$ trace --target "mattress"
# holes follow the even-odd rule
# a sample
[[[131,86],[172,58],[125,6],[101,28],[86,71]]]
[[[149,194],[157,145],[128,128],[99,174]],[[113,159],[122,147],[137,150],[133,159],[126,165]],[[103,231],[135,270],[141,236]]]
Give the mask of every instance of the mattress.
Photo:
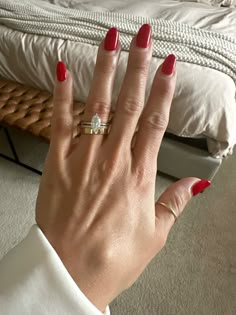
[[[185,62],[177,62],[178,77],[176,89],[171,110],[168,132],[181,137],[196,138],[206,138],[209,152],[216,157],[222,157],[231,153],[236,142],[236,120],[235,83],[233,79],[224,73],[211,68]],[[13,80],[52,92],[55,75],[55,67],[58,60],[63,60],[73,73],[74,79],[74,94],[76,100],[86,102],[96,60],[98,46],[70,40],[25,33],[11,27],[0,19],[0,77]],[[236,41],[236,8],[227,8],[213,7],[203,3],[176,1],[143,1],[119,0],[115,1],[95,0],[86,1],[62,0],[42,0],[36,2],[43,3],[47,8],[51,5],[55,8],[59,6],[83,11],[132,13],[134,15],[155,18],[163,18],[167,20],[184,23],[197,28],[225,34]],[[125,72],[128,56],[128,51],[122,51],[118,67],[113,96],[113,109],[116,102]],[[153,56],[147,85],[146,100],[149,94],[152,81],[157,68],[164,59]]]

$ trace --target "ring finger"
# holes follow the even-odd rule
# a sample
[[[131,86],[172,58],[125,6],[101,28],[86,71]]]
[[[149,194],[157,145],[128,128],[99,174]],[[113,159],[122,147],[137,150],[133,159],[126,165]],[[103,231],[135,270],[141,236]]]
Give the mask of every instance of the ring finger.
[[[91,121],[92,117],[97,113],[100,118],[102,123],[106,123],[108,120],[111,108],[112,94],[113,85],[118,62],[120,53],[120,46],[118,36],[118,30],[115,28],[111,28],[107,33],[104,40],[99,47],[95,69],[94,75],[92,83],[86,104],[84,116],[82,121]],[[81,135],[81,142],[84,138],[87,146],[91,142],[97,141],[101,143],[103,136],[91,137],[87,135]]]

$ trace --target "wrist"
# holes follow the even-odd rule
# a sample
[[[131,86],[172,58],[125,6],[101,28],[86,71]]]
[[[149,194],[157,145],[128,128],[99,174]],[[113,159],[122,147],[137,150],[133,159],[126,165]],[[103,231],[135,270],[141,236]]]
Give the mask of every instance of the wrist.
[[[108,297],[108,292],[104,284],[98,280],[97,279],[92,281],[90,280],[86,280],[84,281],[80,279],[79,280],[74,279],[72,275],[72,277],[78,287],[86,297],[100,312],[105,313],[107,307],[112,300],[112,299]]]
[[[84,295],[100,312],[105,313],[108,306],[115,297],[111,298],[111,290],[107,289],[107,285],[104,283],[105,277],[101,275],[100,276],[96,275],[86,269],[85,271],[81,266],[75,270],[71,265],[61,259],[65,267],[79,289]]]

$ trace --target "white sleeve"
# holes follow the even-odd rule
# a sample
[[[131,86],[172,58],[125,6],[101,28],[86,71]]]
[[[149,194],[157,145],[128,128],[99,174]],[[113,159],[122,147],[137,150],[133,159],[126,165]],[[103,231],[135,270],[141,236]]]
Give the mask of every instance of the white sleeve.
[[[6,315],[24,314],[25,315],[53,315],[63,315],[67,314],[74,315],[103,315],[80,290],[70,275],[57,254],[47,239],[37,225],[34,225],[25,239],[7,254],[0,263],[0,313]],[[111,315],[108,305],[105,311],[105,315]]]

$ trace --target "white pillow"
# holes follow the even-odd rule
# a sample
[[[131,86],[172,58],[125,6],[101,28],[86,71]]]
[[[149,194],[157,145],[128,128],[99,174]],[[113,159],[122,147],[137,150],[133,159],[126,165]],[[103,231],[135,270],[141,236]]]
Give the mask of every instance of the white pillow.
[[[236,7],[236,0],[188,0],[190,1],[186,0],[182,0],[179,2],[196,2],[208,4],[212,6],[221,7],[219,6],[228,7]]]

